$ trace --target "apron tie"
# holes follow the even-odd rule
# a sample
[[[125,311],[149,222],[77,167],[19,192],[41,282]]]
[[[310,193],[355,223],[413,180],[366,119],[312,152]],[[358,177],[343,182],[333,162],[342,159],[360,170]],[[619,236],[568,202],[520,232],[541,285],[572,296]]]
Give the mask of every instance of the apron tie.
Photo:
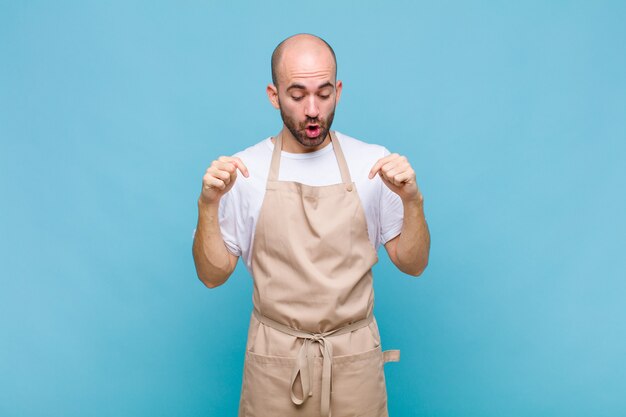
[[[321,410],[321,417],[330,417],[330,398],[332,379],[332,366],[333,352],[332,343],[326,337],[344,334],[369,325],[373,319],[372,315],[358,321],[331,331],[320,333],[312,333],[298,330],[277,322],[261,314],[258,310],[254,309],[254,315],[260,322],[274,329],[293,336],[305,339],[296,357],[296,362],[292,372],[290,393],[292,402],[297,405],[303,404],[313,393],[313,363],[315,356],[312,351],[314,343],[319,345],[322,359]],[[298,398],[295,389],[297,376],[300,375],[300,383],[302,391],[302,398]]]
[[[297,356],[296,364],[293,369],[291,380],[291,398],[293,403],[297,405],[303,404],[307,398],[313,395],[313,363],[315,356],[312,351],[314,344],[319,344],[319,348],[322,356],[322,371],[321,412],[322,416],[329,416],[331,384],[332,378],[332,343],[325,338],[325,334],[311,334],[310,336],[302,337],[304,341]],[[303,395],[302,398],[298,398],[294,388],[299,373],[300,377],[300,382]]]

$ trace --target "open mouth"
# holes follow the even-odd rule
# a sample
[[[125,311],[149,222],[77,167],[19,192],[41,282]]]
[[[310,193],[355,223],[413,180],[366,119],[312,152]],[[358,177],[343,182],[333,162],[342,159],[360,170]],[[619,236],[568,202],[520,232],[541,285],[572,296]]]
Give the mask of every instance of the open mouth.
[[[313,137],[318,137],[321,132],[321,127],[318,125],[310,125],[306,127],[306,132],[308,137],[312,138]]]

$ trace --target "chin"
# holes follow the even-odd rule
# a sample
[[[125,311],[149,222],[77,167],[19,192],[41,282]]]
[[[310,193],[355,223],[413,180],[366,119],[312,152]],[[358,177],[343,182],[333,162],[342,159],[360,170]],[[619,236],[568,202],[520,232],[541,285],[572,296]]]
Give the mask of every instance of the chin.
[[[320,135],[319,137],[315,138],[311,138],[307,137],[303,138],[299,138],[299,144],[300,142],[303,146],[310,147],[314,147],[319,145],[324,142],[324,138]]]

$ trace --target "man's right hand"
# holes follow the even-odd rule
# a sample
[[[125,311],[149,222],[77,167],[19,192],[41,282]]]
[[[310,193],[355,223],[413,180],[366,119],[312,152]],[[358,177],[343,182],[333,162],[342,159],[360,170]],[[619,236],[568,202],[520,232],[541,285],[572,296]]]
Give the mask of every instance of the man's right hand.
[[[219,203],[220,198],[232,188],[235,182],[237,175],[237,169],[246,177],[250,176],[247,168],[240,158],[226,156],[222,156],[213,161],[203,177],[203,183],[202,190],[199,202],[203,204],[215,204]]]

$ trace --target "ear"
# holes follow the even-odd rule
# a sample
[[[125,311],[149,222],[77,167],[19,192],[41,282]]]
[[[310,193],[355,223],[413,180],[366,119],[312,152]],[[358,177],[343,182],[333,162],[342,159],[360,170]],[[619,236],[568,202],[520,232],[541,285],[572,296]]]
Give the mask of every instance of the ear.
[[[272,84],[268,84],[267,89],[266,87],[266,92],[270,101],[270,102],[275,109],[280,109],[279,104],[277,87],[276,86]]]
[[[342,82],[341,80],[337,80],[336,85],[336,103],[338,103],[340,99],[342,90]]]

